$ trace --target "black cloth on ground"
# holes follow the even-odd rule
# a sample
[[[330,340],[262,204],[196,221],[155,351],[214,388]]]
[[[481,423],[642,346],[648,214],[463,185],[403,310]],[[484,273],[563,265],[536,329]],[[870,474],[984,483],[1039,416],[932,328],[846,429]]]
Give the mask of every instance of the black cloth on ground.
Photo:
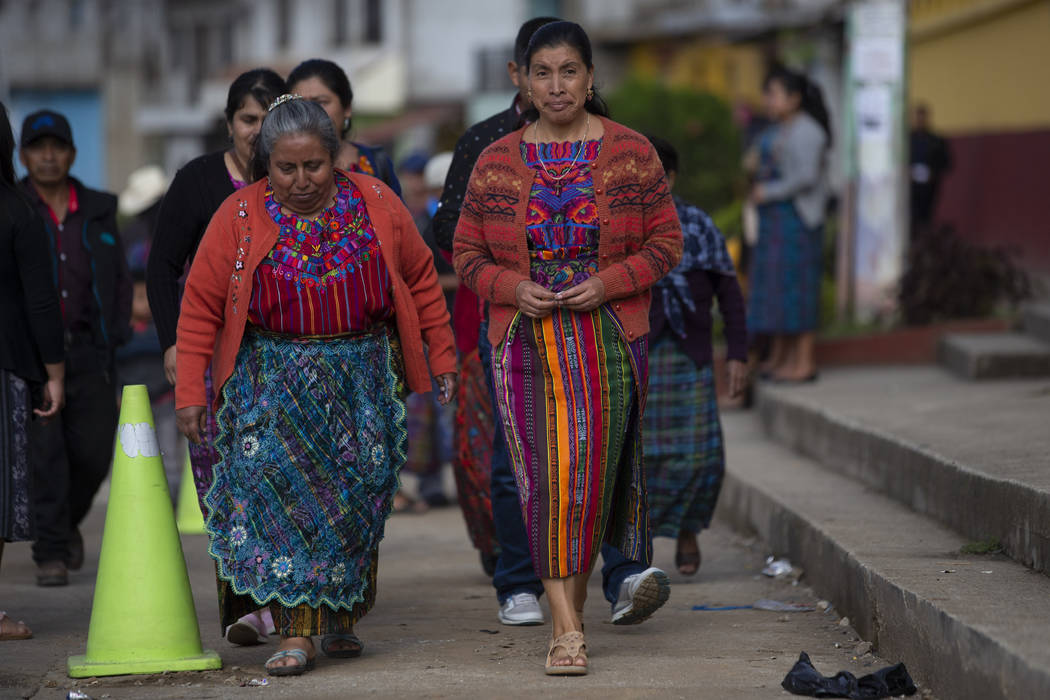
[[[793,694],[821,698],[848,698],[852,700],[869,700],[915,694],[917,689],[903,663],[881,669],[871,674],[858,678],[848,671],[841,671],[834,676],[828,677],[822,676],[814,667],[807,653],[802,652],[797,662],[782,682],[782,687]]]

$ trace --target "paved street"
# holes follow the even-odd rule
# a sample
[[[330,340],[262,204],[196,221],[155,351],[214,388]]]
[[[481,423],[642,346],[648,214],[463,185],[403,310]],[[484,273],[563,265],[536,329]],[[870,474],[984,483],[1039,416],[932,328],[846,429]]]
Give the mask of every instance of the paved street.
[[[27,544],[8,545],[0,584],[0,606],[30,623],[36,638],[23,642],[4,642],[0,654],[0,698],[62,698],[75,686],[95,698],[346,697],[349,693],[385,697],[532,697],[536,696],[611,697],[768,698],[789,697],[778,685],[803,649],[819,668],[829,675],[843,668],[865,674],[883,663],[870,657],[854,661],[855,637],[852,630],[838,626],[838,615],[816,612],[787,614],[754,610],[692,611],[694,605],[749,604],[760,598],[817,603],[808,588],[759,576],[764,554],[761,544],[750,542],[720,526],[701,537],[705,558],[699,579],[687,581],[672,574],[673,588],[670,601],[652,620],[633,628],[607,625],[608,609],[595,584],[586,618],[592,670],[588,678],[560,679],[544,677],[542,666],[550,627],[512,628],[498,624],[494,596],[469,545],[458,509],[448,508],[420,516],[392,517],[382,549],[378,604],[357,630],[367,646],[364,657],[354,660],[319,659],[317,669],[300,678],[270,679],[268,687],[241,687],[252,678],[266,678],[262,663],[275,645],[235,649],[221,639],[216,621],[213,570],[201,536],[183,538],[205,646],[221,653],[225,666],[221,671],[72,681],[65,674],[66,656],[84,651],[104,509],[96,506],[86,533],[89,563],[66,588],[36,588]],[[672,570],[673,542],[657,541],[657,564]]]

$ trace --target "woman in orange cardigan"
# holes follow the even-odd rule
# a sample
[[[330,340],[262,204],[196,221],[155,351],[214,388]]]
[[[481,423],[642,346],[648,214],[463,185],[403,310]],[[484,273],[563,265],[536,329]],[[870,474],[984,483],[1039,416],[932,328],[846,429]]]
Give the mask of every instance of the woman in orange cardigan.
[[[537,113],[533,123],[497,141],[483,152],[471,176],[455,235],[454,264],[463,282],[487,302],[496,394],[510,449],[534,565],[548,595],[554,628],[545,670],[552,675],[584,675],[587,661],[581,621],[588,577],[604,537],[631,560],[647,563],[652,559],[639,428],[647,384],[646,335],[648,331],[649,288],[678,264],[682,249],[681,229],[658,157],[646,138],[604,117],[604,105],[594,91],[590,42],[581,27],[571,22],[554,22],[536,31],[527,50],[529,94]],[[641,576],[655,585],[652,596],[667,595],[667,577]]]
[[[216,393],[217,455],[212,485],[205,498],[211,555],[217,560],[223,627],[262,605],[268,605],[283,643],[266,665],[272,675],[297,675],[313,665],[312,635],[323,635],[322,650],[330,656],[358,656],[363,648],[352,627],[374,604],[378,549],[406,453],[404,385],[417,393],[431,390],[424,343],[445,404],[455,392],[455,356],[447,311],[430,253],[397,195],[378,179],[333,168],[339,143],[330,119],[319,105],[286,95],[270,107],[256,142],[257,182],[226,199],[207,228],[188,279],[178,325],[176,402],[178,425],[191,441],[198,441],[205,409],[205,371],[210,363]]]

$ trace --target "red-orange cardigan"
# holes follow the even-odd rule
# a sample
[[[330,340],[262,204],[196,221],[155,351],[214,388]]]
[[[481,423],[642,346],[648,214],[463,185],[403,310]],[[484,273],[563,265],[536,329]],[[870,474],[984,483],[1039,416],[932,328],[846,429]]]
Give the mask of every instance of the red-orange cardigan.
[[[177,330],[177,363],[176,408],[206,405],[204,373],[211,362],[216,396],[232,373],[246,324],[254,271],[277,242],[278,228],[264,206],[265,179],[234,193],[218,208],[203,237],[187,279]],[[428,349],[431,373],[435,376],[456,371],[456,359],[447,308],[433,264],[433,257],[398,196],[379,179],[359,173],[345,173],[362,193],[391,275],[396,324],[403,351],[407,383],[414,392],[425,393],[432,388],[424,354],[424,342]]]
[[[605,295],[631,341],[649,333],[649,288],[679,264],[683,244],[680,224],[659,158],[646,137],[603,117],[604,133],[600,153],[592,165],[595,199],[599,215],[599,277],[605,285]],[[498,140],[483,151],[471,175],[454,238],[453,262],[461,281],[489,303],[489,338],[494,347],[504,340],[516,310],[516,285],[529,278],[530,263],[526,230],[526,213],[535,171],[524,163],[519,150],[526,126]]]

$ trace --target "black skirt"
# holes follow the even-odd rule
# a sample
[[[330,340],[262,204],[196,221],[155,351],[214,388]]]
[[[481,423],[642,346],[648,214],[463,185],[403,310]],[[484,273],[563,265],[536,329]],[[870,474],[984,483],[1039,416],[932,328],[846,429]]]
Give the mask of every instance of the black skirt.
[[[28,448],[28,431],[31,405],[29,388],[24,380],[6,370],[0,370],[0,540],[11,541],[31,540],[35,538],[31,506],[31,486],[32,474],[29,467]]]

